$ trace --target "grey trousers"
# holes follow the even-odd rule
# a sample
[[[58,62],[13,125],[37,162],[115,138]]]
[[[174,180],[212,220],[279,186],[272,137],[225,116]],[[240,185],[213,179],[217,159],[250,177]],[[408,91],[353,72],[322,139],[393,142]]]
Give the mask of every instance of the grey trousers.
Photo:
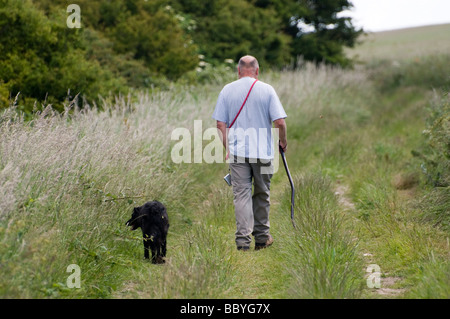
[[[236,245],[247,247],[251,244],[251,235],[254,235],[256,243],[265,243],[269,237],[270,221],[269,223],[270,201],[270,181],[273,175],[272,169],[273,169],[272,161],[266,162],[262,162],[254,159],[252,160],[240,158],[235,158],[230,164],[231,178],[234,200],[236,223]],[[254,188],[252,196],[252,180]]]

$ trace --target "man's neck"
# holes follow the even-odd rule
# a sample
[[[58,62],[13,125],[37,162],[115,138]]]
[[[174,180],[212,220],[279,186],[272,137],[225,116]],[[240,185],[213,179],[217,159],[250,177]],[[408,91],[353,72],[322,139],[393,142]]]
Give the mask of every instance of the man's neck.
[[[256,79],[258,79],[258,76],[254,74],[242,74],[244,75],[239,75],[239,79],[241,79],[245,77],[250,77]]]

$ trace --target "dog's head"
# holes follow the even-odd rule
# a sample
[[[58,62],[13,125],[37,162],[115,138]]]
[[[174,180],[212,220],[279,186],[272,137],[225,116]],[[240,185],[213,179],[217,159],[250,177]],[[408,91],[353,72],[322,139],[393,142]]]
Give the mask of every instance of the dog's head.
[[[140,211],[141,209],[141,207],[135,207],[133,210],[133,212],[131,218],[126,222],[126,226],[130,226],[132,231],[137,229],[137,228],[141,227],[142,223],[142,220],[143,216]]]

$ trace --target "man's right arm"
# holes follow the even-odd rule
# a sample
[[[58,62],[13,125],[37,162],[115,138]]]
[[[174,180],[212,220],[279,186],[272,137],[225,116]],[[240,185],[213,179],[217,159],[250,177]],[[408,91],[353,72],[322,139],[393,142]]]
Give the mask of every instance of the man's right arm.
[[[221,138],[224,148],[227,149],[227,132],[226,134],[227,125],[225,122],[217,121],[217,128],[219,133],[219,137]]]
[[[278,119],[273,122],[275,127],[276,128],[277,128],[279,132],[279,141],[280,145],[284,152],[286,152],[287,148],[287,127],[284,118],[279,118],[281,119]]]

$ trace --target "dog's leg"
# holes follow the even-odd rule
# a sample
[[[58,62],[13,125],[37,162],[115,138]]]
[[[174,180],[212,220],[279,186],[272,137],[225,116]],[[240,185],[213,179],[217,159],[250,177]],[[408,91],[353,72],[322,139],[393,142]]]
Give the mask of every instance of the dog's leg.
[[[156,245],[154,241],[155,240],[149,240],[150,242],[150,246],[152,254],[152,256],[151,260],[153,264],[156,264],[157,262],[157,256]]]
[[[144,249],[144,257],[145,259],[149,259],[149,248],[150,244],[148,239],[146,238],[143,239]]]
[[[162,264],[165,263],[164,257],[165,257],[164,243],[164,239],[159,239],[157,243],[157,260],[156,260],[158,264]]]
[[[161,256],[160,255],[160,244],[159,240],[155,242],[155,252],[156,256],[155,259],[155,263],[160,264],[162,260]]]
[[[165,235],[164,238],[162,240],[162,245],[161,243],[162,251],[162,257],[166,257],[166,243],[167,245],[166,239],[167,239]]]

